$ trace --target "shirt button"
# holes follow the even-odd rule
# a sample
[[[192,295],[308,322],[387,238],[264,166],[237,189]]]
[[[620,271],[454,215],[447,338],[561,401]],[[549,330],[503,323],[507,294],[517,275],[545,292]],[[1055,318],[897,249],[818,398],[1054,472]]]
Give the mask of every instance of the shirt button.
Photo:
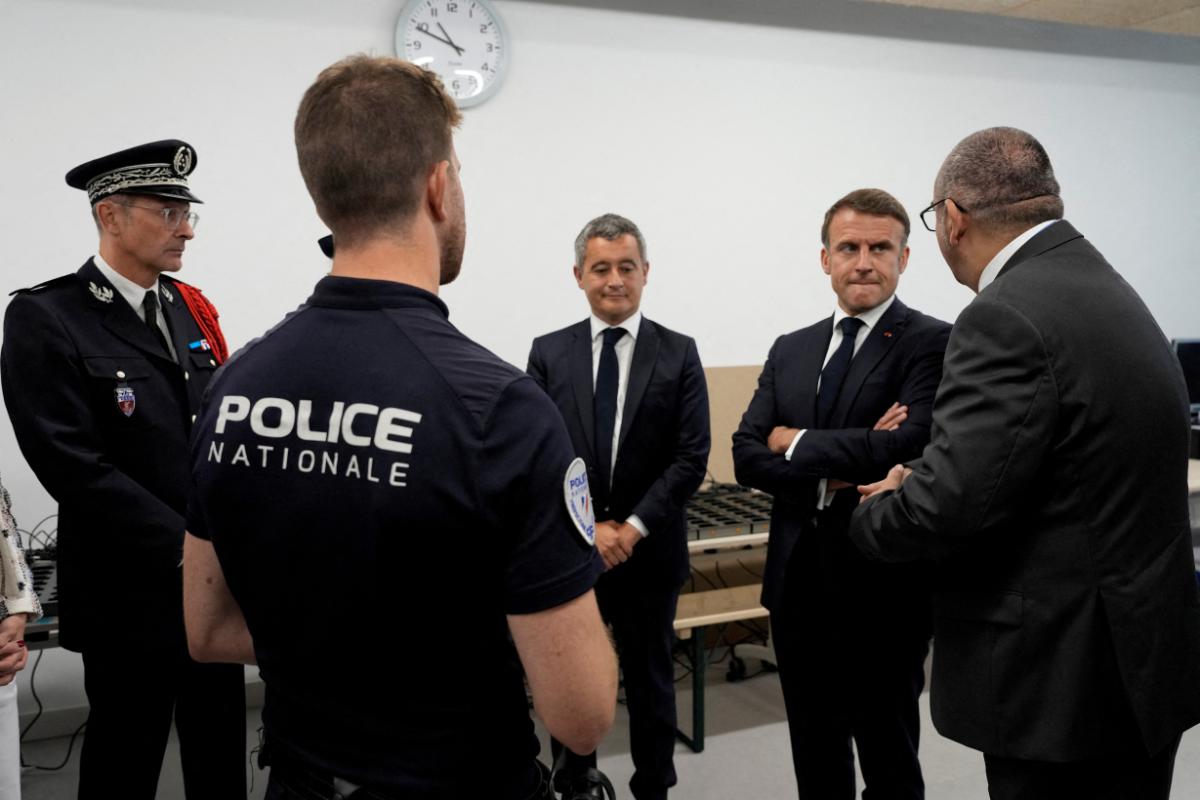
[[[185,380],[189,380],[191,378],[190,377],[189,373],[185,371],[183,374],[183,376]]]
[[[119,379],[123,379],[126,377],[126,373],[122,370],[118,370],[116,373],[116,377]]]

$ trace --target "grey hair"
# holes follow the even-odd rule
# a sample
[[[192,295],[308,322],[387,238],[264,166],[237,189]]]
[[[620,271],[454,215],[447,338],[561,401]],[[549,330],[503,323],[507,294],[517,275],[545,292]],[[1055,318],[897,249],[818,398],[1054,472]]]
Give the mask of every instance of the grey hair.
[[[586,253],[587,242],[594,238],[602,238],[612,242],[626,234],[633,236],[638,244],[639,254],[643,262],[646,260],[646,243],[640,230],[631,220],[613,213],[606,213],[589,221],[584,227],[576,238],[574,245],[575,257],[575,266],[582,267]]]
[[[103,233],[103,228],[98,214],[97,207],[101,202],[110,201],[125,208],[125,213],[127,217],[130,213],[127,206],[130,196],[124,193],[117,192],[108,195],[102,198],[92,205],[91,210],[92,218],[98,233]]]
[[[1060,187],[1045,149],[1031,134],[1015,128],[995,127],[972,133],[957,144],[943,162],[935,182],[936,199],[951,198],[968,212],[973,220],[990,229],[998,230],[1029,227],[1047,220],[1062,219],[1063,203],[1059,195]]]

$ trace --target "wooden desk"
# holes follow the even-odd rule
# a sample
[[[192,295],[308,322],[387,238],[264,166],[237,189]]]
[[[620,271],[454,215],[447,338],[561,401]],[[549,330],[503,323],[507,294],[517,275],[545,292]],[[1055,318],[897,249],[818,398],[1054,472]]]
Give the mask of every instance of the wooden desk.
[[[702,752],[704,748],[705,673],[707,665],[705,633],[708,626],[766,617],[769,611],[760,604],[761,582],[742,585],[680,594],[673,627],[681,640],[690,639],[689,653],[692,666],[692,723],[690,736],[676,726],[676,736],[695,752]],[[688,541],[689,555],[764,546],[767,539],[767,532]]]

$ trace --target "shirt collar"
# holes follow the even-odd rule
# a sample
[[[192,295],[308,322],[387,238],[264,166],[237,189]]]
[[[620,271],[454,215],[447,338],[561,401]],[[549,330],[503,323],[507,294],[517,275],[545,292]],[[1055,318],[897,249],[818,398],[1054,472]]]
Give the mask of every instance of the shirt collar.
[[[624,329],[631,341],[636,341],[642,319],[642,312],[639,310],[633,313],[630,317],[616,326],[610,325],[593,314],[589,317],[591,336],[594,341],[605,330],[611,327],[619,327]]]
[[[861,321],[868,332],[877,324],[879,320],[895,300],[895,294],[892,294],[888,299],[871,309],[855,316]],[[852,315],[846,313],[838,304],[835,308],[833,318],[833,324],[835,329],[842,319]]]
[[[1016,237],[997,253],[983,270],[980,276],[977,293],[981,292],[996,279],[1002,269],[1021,247],[1038,233],[1058,220],[1048,220],[1035,225]]]
[[[104,260],[98,253],[93,260],[97,268],[101,273],[118,292],[135,310],[140,312],[144,302],[146,292],[151,291],[157,293],[159,288],[159,282],[157,278],[150,288],[144,288],[119,273]]]
[[[428,307],[434,309],[442,316],[448,318],[449,314],[448,308],[438,296],[424,289],[397,281],[346,277],[328,275],[319,281],[307,303],[316,306],[340,308],[373,308]]]

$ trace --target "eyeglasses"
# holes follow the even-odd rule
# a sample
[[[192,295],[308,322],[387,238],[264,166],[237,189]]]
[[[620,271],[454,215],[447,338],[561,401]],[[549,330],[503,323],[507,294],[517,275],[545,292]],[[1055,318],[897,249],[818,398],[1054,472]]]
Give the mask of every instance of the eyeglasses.
[[[936,232],[936,208],[952,198],[946,197],[931,204],[926,208],[920,212],[920,219],[929,232]],[[956,207],[963,213],[968,213],[970,212],[955,200]]]
[[[948,200],[954,200],[950,197],[945,197],[931,204],[919,213],[923,225],[931,232],[936,232],[936,208],[942,205]],[[1041,193],[1035,195],[1004,201],[987,204],[982,208],[1011,205],[1043,197],[1056,196],[1051,194]],[[970,214],[969,210],[956,200],[953,201],[960,212]]]
[[[117,204],[127,207],[138,208],[155,212],[161,217],[165,226],[171,231],[177,230],[185,219],[189,225],[194,231],[198,223],[199,217],[197,213],[175,207],[155,207],[123,202]]]

